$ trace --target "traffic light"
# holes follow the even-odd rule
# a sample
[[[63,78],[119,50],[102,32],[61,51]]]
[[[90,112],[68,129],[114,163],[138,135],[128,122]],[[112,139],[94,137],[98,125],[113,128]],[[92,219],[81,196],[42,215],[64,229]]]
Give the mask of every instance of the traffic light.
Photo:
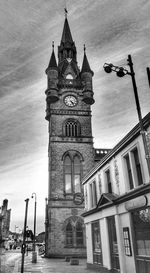
[[[32,230],[26,230],[25,236],[26,238],[30,238],[32,241],[34,237],[33,234]]]
[[[26,249],[26,244],[22,244],[21,251],[21,253],[25,253]]]

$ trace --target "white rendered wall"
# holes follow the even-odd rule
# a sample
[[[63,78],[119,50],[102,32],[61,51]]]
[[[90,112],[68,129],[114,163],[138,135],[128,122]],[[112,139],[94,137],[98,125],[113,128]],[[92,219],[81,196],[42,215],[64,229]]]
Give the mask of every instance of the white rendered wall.
[[[86,226],[86,238],[87,254],[87,263],[93,264],[93,257],[92,242],[92,234],[91,227],[91,223],[87,223]]]

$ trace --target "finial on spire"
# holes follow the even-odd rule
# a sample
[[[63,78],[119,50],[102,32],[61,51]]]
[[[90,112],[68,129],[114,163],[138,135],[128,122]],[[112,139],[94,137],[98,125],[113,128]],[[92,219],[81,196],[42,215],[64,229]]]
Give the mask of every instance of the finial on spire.
[[[52,48],[54,51],[54,41],[52,41]]]
[[[86,48],[84,43],[84,53],[86,53]]]
[[[67,18],[67,14],[68,12],[66,7],[64,8],[65,14],[65,18]]]

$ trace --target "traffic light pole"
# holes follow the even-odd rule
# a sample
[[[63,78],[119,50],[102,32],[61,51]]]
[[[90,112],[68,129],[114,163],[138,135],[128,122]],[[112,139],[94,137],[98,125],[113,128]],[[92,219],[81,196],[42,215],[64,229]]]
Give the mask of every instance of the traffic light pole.
[[[22,250],[22,254],[21,269],[21,273],[25,272],[24,271],[24,258],[26,246],[25,241],[26,237],[26,233],[27,219],[28,205],[29,199],[27,199],[25,200],[26,204],[25,212],[24,227],[23,237]]]

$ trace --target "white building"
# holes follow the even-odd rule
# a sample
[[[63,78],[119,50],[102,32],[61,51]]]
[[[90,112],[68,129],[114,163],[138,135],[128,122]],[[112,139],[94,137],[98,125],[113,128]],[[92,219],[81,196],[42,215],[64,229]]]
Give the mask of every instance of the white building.
[[[83,215],[86,227],[87,257],[87,266],[98,268],[100,272],[143,273],[150,273],[150,179],[142,138],[140,131],[139,124],[137,124],[83,179],[85,202],[85,211]],[[150,113],[143,118],[143,123],[146,134],[147,142],[150,155]]]

